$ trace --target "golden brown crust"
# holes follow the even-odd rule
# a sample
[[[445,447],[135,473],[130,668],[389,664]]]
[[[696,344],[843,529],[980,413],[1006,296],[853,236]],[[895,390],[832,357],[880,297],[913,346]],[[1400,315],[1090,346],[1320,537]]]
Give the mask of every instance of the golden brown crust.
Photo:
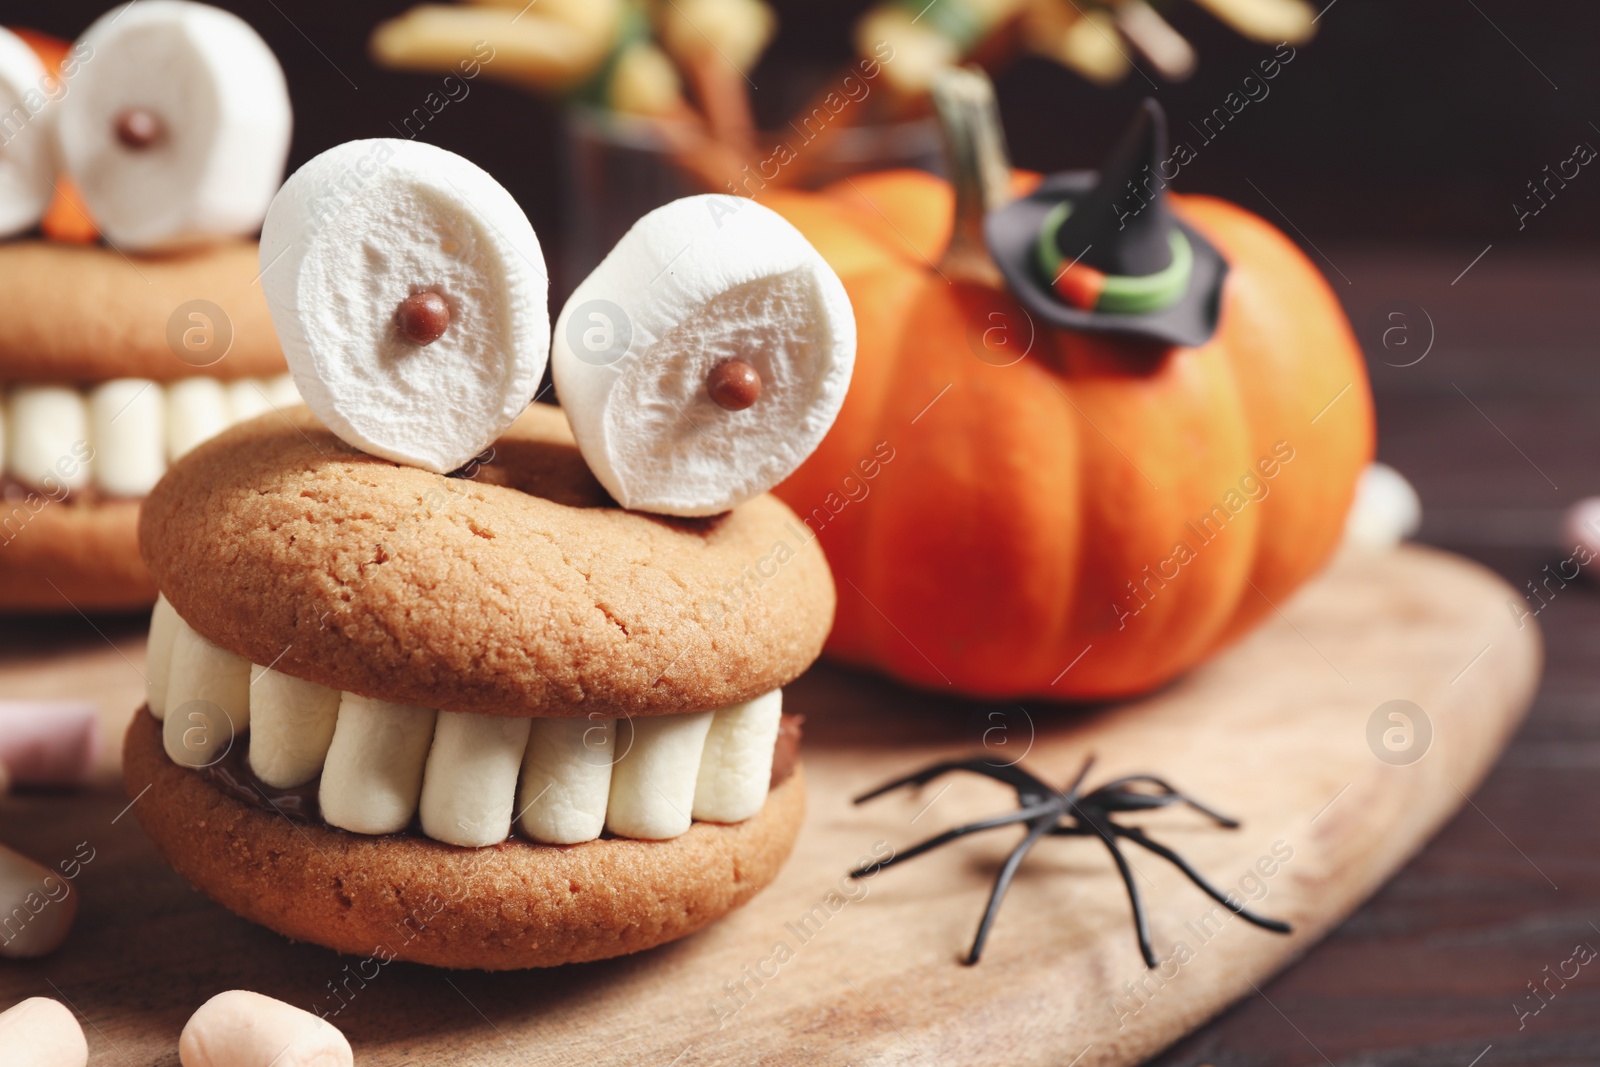
[[[167,381],[199,375],[228,379],[269,376],[284,372],[286,367],[257,277],[259,271],[257,242],[234,240],[183,253],[125,257],[113,249],[36,240],[0,243],[0,292],[5,292],[5,311],[0,316],[0,381],[82,384],[132,376]],[[169,321],[183,303],[205,299],[222,308],[232,324],[233,341],[224,358],[202,369],[177,357],[168,341]]]
[[[299,826],[226,797],[197,774],[172,764],[163,752],[160,726],[145,708],[136,715],[124,742],[124,782],[140,823],[172,866],[200,890],[236,914],[294,938],[365,957],[398,958],[441,967],[504,970],[600,959],[641,951],[693,933],[743,904],[773,880],[796,840],[804,812],[804,784],[800,773],[772,791],[761,813],[738,825],[695,823],[686,834],[669,841],[599,840],[575,846],[541,846],[517,839],[486,849],[456,848],[416,836],[367,837],[320,826]]]
[[[138,501],[60,502],[36,492],[14,499],[0,499],[0,610],[53,612],[130,610],[149,607],[156,599],[156,587],[138,552]]]
[[[672,714],[718,707],[753,698],[792,681],[816,659],[831,624],[835,595],[825,560],[811,532],[777,499],[765,496],[710,520],[670,520],[605,506],[558,409],[534,405],[496,445],[495,460],[471,479],[442,477],[359,453],[319,426],[303,408],[246,423],[197,448],[170,470],[144,503],[140,546],[160,589],[194,630],[225,649],[318,684],[398,703],[485,714],[556,716]]]

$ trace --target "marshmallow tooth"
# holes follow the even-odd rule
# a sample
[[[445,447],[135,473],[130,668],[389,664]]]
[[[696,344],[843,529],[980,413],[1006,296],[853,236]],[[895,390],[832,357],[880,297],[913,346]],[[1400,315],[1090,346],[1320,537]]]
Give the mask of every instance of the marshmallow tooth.
[[[227,390],[221,382],[209,377],[192,377],[175,382],[167,388],[167,449],[169,460],[174,462],[200,443],[226,430],[231,423]]]
[[[510,832],[519,773],[529,734],[529,719],[441,711],[438,718],[427,760],[420,802],[420,820],[423,833],[436,840],[460,846],[479,847],[503,842]]]
[[[319,802],[324,822],[354,832],[374,835],[398,832],[407,826],[416,812],[436,718],[435,710],[386,702],[345,692],[341,699],[333,739],[328,750],[319,787]]]
[[[147,665],[146,669],[147,703],[152,716],[159,721],[166,717],[173,652],[178,632],[186,626],[163,595],[159,595],[152,614],[147,641]]]
[[[714,713],[704,712],[632,719],[632,742],[618,742],[627,748],[613,769],[606,822],[609,830],[620,836],[648,840],[667,840],[686,832],[691,824],[700,757]]]
[[[740,822],[757,814],[764,805],[769,789],[773,758],[781,718],[782,690],[775,690],[753,700],[715,711],[701,756],[692,811],[694,819],[726,823]]]
[[[53,178],[55,166],[50,126],[55,116],[52,96],[59,98],[61,82],[49,75],[31,48],[16,35],[0,27],[0,116],[4,116],[3,148],[0,152],[0,237],[7,237],[31,229],[44,215],[54,192]]]
[[[289,147],[292,114],[284,74],[269,47],[247,23],[229,12],[187,0],[141,0],[111,9],[87,29],[77,47],[91,50],[59,107],[58,142],[65,169],[77,180],[91,215],[110,242],[126,250],[152,250],[256,231],[281,179]]]
[[[534,841],[550,844],[574,844],[598,838],[605,826],[615,755],[616,720],[598,719],[533,718],[524,760],[518,803],[522,811],[520,826]]]
[[[531,401],[548,360],[547,272],[537,236],[512,196],[487,173],[459,156],[421,142],[381,139],[342,144],[312,159],[289,178],[268,212],[261,239],[262,284],[276,330],[303,400],[328,428],[355,447],[394,461],[444,474],[461,466],[489,446]]]
[[[223,757],[250,725],[250,661],[209,642],[180,620],[173,642],[167,685],[167,708],[163,723],[164,746],[169,758],[179,765],[195,768],[212,765]]]
[[[276,788],[293,788],[311,781],[321,772],[333,737],[341,701],[340,692],[257,665],[251,668],[250,695],[250,733],[248,759],[251,770],[260,780]]]
[[[840,410],[853,368],[856,336],[852,309],[841,281],[793,225],[766,207],[740,197],[710,194],[675,200],[640,219],[569,299],[554,328],[552,363],[555,384],[582,453],[599,481],[624,507],[680,516],[717,514],[765,491],[786,477],[815,450]]]
[[[107,382],[93,389],[89,399],[89,428],[95,451],[93,474],[96,485],[108,495],[127,498],[141,497],[147,494],[161,478],[166,468],[166,416],[164,391],[152,380],[122,379]]]
[[[10,404],[8,463],[10,471],[19,481],[52,494],[85,487],[90,479],[89,460],[94,456],[89,441],[89,418],[85,398],[74,389],[61,386],[19,386],[11,393]]]

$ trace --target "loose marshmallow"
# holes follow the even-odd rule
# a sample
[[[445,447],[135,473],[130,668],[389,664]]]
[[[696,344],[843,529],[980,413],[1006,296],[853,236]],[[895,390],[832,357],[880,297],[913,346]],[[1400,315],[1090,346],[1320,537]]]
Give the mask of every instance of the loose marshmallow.
[[[349,693],[343,693],[333,739],[327,754],[319,789],[319,802],[324,820],[331,825],[363,834],[386,834],[403,830],[416,812],[435,723],[435,710],[386,702]]]
[[[95,455],[90,442],[87,404],[82,394],[71,388],[59,386],[26,385],[15,387],[10,398],[8,470],[17,480],[51,494],[82,488],[90,481],[89,461]]]
[[[191,377],[173,383],[167,387],[167,449],[169,461],[175,462],[194,447],[227,429],[231,424],[227,389],[221,382],[209,377]]]
[[[0,1014],[0,1048],[6,1051],[8,1067],[86,1067],[88,1056],[86,1038],[73,1012],[60,1002],[45,997],[33,997],[22,1001]]]
[[[531,839],[546,844],[574,844],[598,838],[605,826],[615,752],[616,723],[611,719],[538,718],[533,720],[524,758],[518,804],[522,809],[520,827]]]
[[[73,786],[85,784],[93,775],[99,750],[99,720],[94,704],[71,701],[0,701],[0,764],[10,782],[18,785]]]
[[[165,391],[154,381],[136,379],[120,379],[107,382],[94,388],[89,397],[90,438],[94,447],[93,480],[108,495],[120,497],[143,497],[160,480],[166,469],[166,414]]]
[[[77,47],[91,50],[59,107],[58,140],[65,169],[77,180],[92,217],[110,242],[126,250],[151,250],[203,242],[220,236],[249,234],[259,227],[284,171],[290,139],[291,111],[284,74],[269,47],[247,23],[229,12],[186,0],[141,0],[111,9],[87,29]],[[131,146],[118,130],[136,109],[150,129],[149,143]]]
[[[186,626],[163,595],[159,595],[152,614],[147,640],[146,678],[147,702],[152,716],[159,721],[165,719],[168,706],[168,695],[174,645],[178,632]]]
[[[649,840],[669,839],[685,833],[691,824],[700,757],[714,713],[710,711],[677,715],[641,717],[632,720],[632,742],[614,766],[606,819],[608,829],[620,836]]]
[[[61,81],[48,73],[31,48],[10,30],[0,29],[0,116],[5,116],[4,150],[0,152],[0,237],[8,237],[29,230],[42,219],[53,195],[55,163],[51,127],[56,109],[50,97],[60,97]]]
[[[257,664],[251,668],[249,762],[252,772],[265,783],[276,788],[292,788],[309,782],[321,773],[334,733],[341,700],[339,691],[277,672]]]
[[[549,356],[546,264],[533,228],[510,194],[482,169],[454,154],[421,142],[381,139],[349,142],[324,152],[293,173],[271,205],[261,237],[262,284],[280,341],[303,400],[326,426],[349,444],[379,456],[443,474],[458,468],[488,447],[532,400]],[[403,335],[396,318],[402,302],[422,292],[440,295],[449,321],[437,338],[422,344]]]
[[[340,1031],[324,1019],[281,1001],[251,991],[233,990],[218,994],[201,1006],[187,1022],[179,1038],[178,1053],[181,1067],[351,1067],[353,1060],[352,1048]]]
[[[250,725],[250,661],[217,647],[181,621],[173,642],[163,734],[165,751],[173,762],[190,767],[207,767],[221,759]]]
[[[764,805],[769,790],[772,765],[781,716],[782,690],[775,690],[753,700],[716,710],[702,751],[694,797],[692,814],[695,819],[726,823],[740,822],[757,814]]]
[[[519,773],[529,734],[530,719],[440,711],[426,765],[420,803],[420,825],[426,836],[454,845],[474,847],[498,844],[509,836]]]
[[[65,939],[76,915],[78,900],[67,878],[0,844],[0,957],[17,959],[43,956],[55,950]]]
[[[627,508],[684,516],[715,514],[762,493],[789,475],[819,444],[842,406],[853,368],[856,338],[852,308],[840,279],[799,232],[774,211],[743,197],[711,194],[680,199],[642,217],[568,300],[555,326],[552,356],[555,384],[580,448],[595,477]],[[732,360],[744,361],[760,376],[759,396],[741,410],[727,410],[712,399],[706,382],[713,369]]]
[[[1357,485],[1356,495],[1347,518],[1345,538],[1347,542],[1364,548],[1379,549],[1392,548],[1415,534],[1420,527],[1422,514],[1420,498],[1409,482],[1395,469],[1381,463],[1371,463],[1363,473]]]

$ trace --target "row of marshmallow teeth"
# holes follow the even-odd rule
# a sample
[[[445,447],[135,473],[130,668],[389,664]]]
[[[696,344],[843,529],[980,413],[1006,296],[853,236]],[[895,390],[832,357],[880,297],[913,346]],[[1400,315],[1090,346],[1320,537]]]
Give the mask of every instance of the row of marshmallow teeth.
[[[290,374],[270,379],[244,379],[226,383],[209,377],[195,377],[164,384],[144,379],[116,379],[83,390],[64,385],[16,385],[0,397],[0,470],[19,483],[54,494],[93,486],[111,497],[141,498],[159,481],[169,465],[195,446],[235,424],[272,410],[299,404],[300,397]]]
[[[147,672],[150,711],[163,725],[164,748],[175,764],[201,768],[219,761],[237,734],[249,729],[248,761],[253,774],[272,787],[291,788],[316,780],[323,821],[363,835],[400,832],[419,814],[423,834],[448,844],[475,847],[497,844],[510,836],[513,818],[528,837],[546,844],[574,844],[598,838],[604,829],[618,836],[658,841],[679,836],[696,820],[737,823],[758,813],[766,799],[781,714],[781,689],[717,711],[618,720],[525,718],[437,711],[343,693],[254,664],[207,641],[186,624],[162,596],[151,619]]]

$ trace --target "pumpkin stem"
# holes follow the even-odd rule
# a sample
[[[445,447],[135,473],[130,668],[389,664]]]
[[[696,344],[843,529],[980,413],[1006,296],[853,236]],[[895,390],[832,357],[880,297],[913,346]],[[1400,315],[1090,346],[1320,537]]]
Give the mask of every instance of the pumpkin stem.
[[[976,69],[952,68],[940,74],[931,91],[944,134],[947,162],[955,195],[953,235],[939,265],[942,272],[953,279],[998,286],[1004,282],[989,253],[984,236],[984,219],[987,213],[1010,201],[1010,165],[993,86],[987,75]]]

